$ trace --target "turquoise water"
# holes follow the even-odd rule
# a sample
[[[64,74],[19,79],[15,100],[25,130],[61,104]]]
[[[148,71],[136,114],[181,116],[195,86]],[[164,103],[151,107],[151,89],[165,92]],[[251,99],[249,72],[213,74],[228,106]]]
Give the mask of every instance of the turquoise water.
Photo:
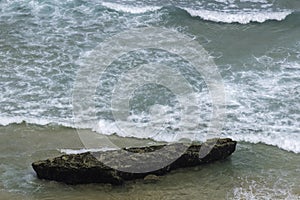
[[[230,186],[216,194],[245,199],[268,199],[268,194],[273,199],[299,199],[299,190],[297,182],[299,178],[300,127],[300,5],[298,0],[220,0],[192,1],[188,0],[168,1],[88,1],[72,0],[68,1],[24,0],[9,1],[0,0],[0,126],[1,141],[4,145],[1,157],[6,161],[1,163],[1,188],[4,192],[3,199],[10,192],[31,197],[38,196],[49,191],[51,196],[56,195],[48,188],[53,187],[68,196],[75,189],[67,187],[66,191],[56,184],[37,181],[29,168],[30,162],[36,159],[59,154],[58,149],[79,149],[85,146],[67,145],[63,135],[68,134],[80,141],[73,128],[91,131],[106,135],[118,135],[126,138],[131,137],[172,142],[180,139],[205,140],[208,136],[208,129],[214,110],[211,90],[204,75],[198,72],[181,57],[161,49],[141,49],[125,53],[107,66],[105,73],[95,80],[87,77],[83,85],[97,85],[91,96],[81,96],[83,102],[93,101],[95,106],[86,108],[82,119],[76,115],[77,108],[74,102],[74,87],[78,81],[81,70],[86,68],[85,61],[96,68],[105,58],[92,58],[107,50],[98,48],[112,37],[117,37],[129,30],[150,27],[163,28],[183,35],[204,48],[209,58],[214,62],[224,87],[226,114],[222,121],[222,127],[217,136],[232,138],[242,143],[236,153],[226,165],[225,169],[231,170],[234,175]],[[152,62],[165,65],[158,70],[148,69],[153,74],[163,74],[163,80],[172,80],[172,75],[162,73],[167,66],[188,81],[193,91],[187,99],[181,100],[171,89],[153,82],[141,85],[138,81],[143,77],[140,68]],[[112,101],[116,90],[122,92],[123,87],[116,87],[122,76],[129,83],[138,86],[130,96],[128,117],[120,124],[128,128],[137,127],[143,130],[137,133],[123,131],[116,125],[114,112],[124,112],[112,107]],[[246,164],[254,158],[259,170],[244,176],[239,174],[253,169],[249,166],[241,165],[240,160],[247,156]],[[145,190],[144,186],[133,184],[130,189],[108,191],[118,196],[129,192]],[[189,194],[200,195],[214,186],[208,183],[202,189],[191,187]],[[18,186],[19,180],[12,174],[19,174],[28,181],[22,186]],[[169,192],[175,189],[167,182],[161,181]],[[57,143],[51,139],[53,132],[61,141]],[[24,150],[29,146],[35,146],[36,152]],[[162,41],[170,39],[168,35],[159,35]],[[182,87],[182,82],[175,82],[174,89]],[[182,53],[187,53],[192,48],[182,47]],[[140,76],[125,75],[131,70]],[[95,191],[94,187],[86,186],[85,191]],[[148,134],[147,127],[153,128],[156,132]],[[182,122],[184,112],[188,113],[186,121]],[[169,176],[175,179],[180,177],[180,173]],[[15,158],[22,151],[22,161]],[[145,186],[149,191],[154,191],[153,186]],[[224,180],[230,178],[232,174],[226,173]],[[26,122],[26,134],[22,130],[25,125],[21,122]],[[199,53],[198,61],[205,60]],[[214,179],[211,171],[208,180]],[[132,45],[135,41],[130,44],[123,43],[124,47]],[[278,179],[274,178],[273,173],[278,174]],[[178,47],[175,42],[170,48]],[[44,153],[43,146],[49,147]],[[16,161],[18,167],[12,167]],[[186,188],[182,182],[181,188]],[[37,194],[32,187],[36,187]],[[188,179],[193,182],[192,176]],[[25,135],[30,132],[30,137]]]

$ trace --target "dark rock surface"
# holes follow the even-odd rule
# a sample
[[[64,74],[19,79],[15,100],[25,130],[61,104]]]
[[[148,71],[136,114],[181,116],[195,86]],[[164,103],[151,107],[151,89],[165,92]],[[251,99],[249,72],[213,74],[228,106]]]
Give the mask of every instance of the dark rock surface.
[[[69,184],[104,183],[109,183],[115,185],[123,184],[127,180],[142,179],[150,175],[160,176],[165,174],[174,169],[186,167],[190,167],[215,161],[224,159],[231,155],[235,150],[236,142],[229,139],[213,139],[201,144],[194,144],[190,145],[178,143],[167,145],[163,145],[144,147],[135,147],[103,152],[63,155],[55,158],[38,161],[31,164],[37,174],[38,178],[63,182]]]

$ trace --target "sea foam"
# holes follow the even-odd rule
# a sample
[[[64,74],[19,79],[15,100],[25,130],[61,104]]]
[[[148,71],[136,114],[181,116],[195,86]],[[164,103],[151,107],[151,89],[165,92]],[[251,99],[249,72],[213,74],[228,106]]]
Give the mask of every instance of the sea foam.
[[[184,7],[178,6],[178,8],[182,9],[189,13],[193,17],[200,17],[201,19],[215,22],[228,23],[234,23],[247,24],[251,22],[257,22],[262,23],[269,20],[273,20],[280,21],[285,19],[289,15],[293,12],[289,10],[276,11],[256,10],[250,11],[242,10],[237,12],[233,12],[228,10],[210,10],[202,8],[200,9],[195,9]],[[104,2],[103,1],[102,5],[108,8],[121,12],[125,12],[133,14],[138,14],[155,11],[159,10],[163,8],[163,6],[143,6],[125,5],[116,3]]]
[[[235,130],[234,128],[231,130],[220,133],[219,137],[229,137],[233,139],[238,141],[242,141],[252,143],[262,143],[274,146],[276,146],[281,149],[295,153],[300,153],[300,138],[298,134],[294,132],[290,134],[280,134],[280,132],[275,132],[271,134],[265,133],[255,133],[243,130]],[[118,127],[114,122],[106,120],[100,120],[99,123],[92,125],[90,123],[90,129],[100,134],[109,135],[115,134],[121,137],[132,137],[144,139],[152,139],[156,141],[169,142],[177,142],[181,139],[195,140],[200,141],[204,141],[208,138],[204,130],[197,130],[190,132],[187,135],[186,131],[180,132],[176,129],[174,132],[159,134],[147,135],[143,134],[139,135],[120,131]],[[29,124],[46,125],[51,125],[49,126],[58,125],[73,128],[79,129],[82,127],[77,127],[71,123],[64,123],[51,120],[42,119],[18,118],[20,117],[12,118],[5,118],[1,117],[0,120],[0,125],[5,126],[13,124],[19,124],[25,122]],[[76,153],[83,153],[89,151],[95,152],[96,151],[102,151],[113,150],[115,149],[102,148],[100,149],[82,149],[78,150],[64,149],[60,150],[61,152],[69,154]],[[128,122],[128,123],[122,125],[134,126]],[[296,127],[290,129],[295,131]],[[87,126],[83,127],[86,128]]]
[[[234,23],[247,24],[251,22],[257,22],[262,23],[268,20],[275,20],[279,21],[283,20],[289,15],[293,12],[292,11],[270,12],[266,11],[252,12],[241,12],[233,13],[221,11],[199,10],[195,10],[187,8],[182,8],[185,10],[192,16],[197,17],[199,17],[205,20],[217,22],[228,23]]]

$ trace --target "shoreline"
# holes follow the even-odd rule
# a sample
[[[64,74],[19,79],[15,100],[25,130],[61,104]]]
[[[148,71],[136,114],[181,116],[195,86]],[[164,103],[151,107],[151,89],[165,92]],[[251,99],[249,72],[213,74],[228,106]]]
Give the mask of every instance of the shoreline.
[[[17,195],[23,195],[28,199],[45,199],[49,198],[82,199],[83,197],[95,200],[101,196],[105,199],[121,199],[125,196],[127,199],[147,197],[152,198],[161,198],[163,194],[167,199],[175,196],[179,198],[184,194],[186,197],[195,198],[200,195],[215,200],[228,196],[232,199],[245,198],[251,190],[255,195],[265,194],[274,199],[279,196],[283,198],[288,197],[294,197],[291,199],[297,199],[300,195],[300,186],[299,170],[300,156],[296,154],[279,149],[275,147],[263,144],[254,144],[243,142],[239,142],[235,153],[228,159],[210,164],[201,166],[184,169],[179,169],[174,171],[160,179],[160,181],[154,184],[144,184],[142,180],[133,181],[128,183],[123,186],[114,187],[104,184],[91,184],[84,186],[71,186],[59,183],[38,180],[33,170],[30,165],[34,161],[48,157],[53,157],[62,155],[59,149],[80,149],[83,147],[77,135],[76,130],[63,128],[52,128],[40,126],[24,125],[14,126],[7,127],[0,127],[0,156],[3,161],[0,170],[1,190],[5,192],[12,191],[12,196]],[[153,141],[145,140],[141,140],[127,139],[126,145],[130,140],[133,146],[149,144]],[[123,139],[113,135],[111,139],[122,144]],[[4,194],[3,198],[8,195]]]
[[[50,124],[44,125],[27,123],[23,121],[24,122],[18,123],[14,123],[6,125],[0,125],[0,131],[3,130],[15,129],[19,130],[23,128],[25,129],[29,128],[35,130],[43,130],[42,132],[56,132],[53,134],[58,134],[63,132],[67,132],[71,136],[72,134],[72,141],[76,144],[72,147],[68,148],[61,148],[61,150],[79,151],[87,149],[82,143],[78,134],[76,128],[63,126],[63,125]],[[157,141],[151,138],[138,138],[130,136],[121,136],[115,133],[109,135],[96,132],[89,129],[80,129],[81,131],[85,131],[89,134],[94,135],[98,135],[103,138],[106,138],[112,142],[116,146],[121,148],[128,147],[133,146],[131,147],[136,147],[148,145],[156,145],[176,143],[181,141],[170,142],[164,141]],[[261,141],[255,142],[250,141],[240,140],[235,137],[232,137],[224,135],[220,135],[220,138],[231,138],[236,141],[240,143],[259,144],[270,146],[281,150],[287,152],[298,155],[300,155],[300,153],[282,148],[276,145],[266,143]],[[205,141],[191,141],[191,143],[200,143]]]

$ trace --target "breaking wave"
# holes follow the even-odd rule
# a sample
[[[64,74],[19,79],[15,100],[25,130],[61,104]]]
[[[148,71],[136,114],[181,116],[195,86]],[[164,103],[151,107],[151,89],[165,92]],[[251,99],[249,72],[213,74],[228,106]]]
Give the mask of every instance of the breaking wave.
[[[281,21],[285,19],[289,15],[293,13],[293,12],[289,10],[275,11],[264,11],[266,10],[261,11],[257,10],[249,11],[237,11],[237,12],[217,10],[195,9],[188,8],[182,7],[178,7],[176,8],[184,10],[187,12],[193,17],[199,17],[204,20],[216,22],[227,23],[234,23],[247,24],[253,22],[257,22],[262,23],[266,21],[271,20]],[[133,14],[139,14],[149,12],[157,11],[164,8],[161,6],[139,6],[125,5],[114,3],[103,2],[102,5],[108,8],[121,12],[125,12]]]

